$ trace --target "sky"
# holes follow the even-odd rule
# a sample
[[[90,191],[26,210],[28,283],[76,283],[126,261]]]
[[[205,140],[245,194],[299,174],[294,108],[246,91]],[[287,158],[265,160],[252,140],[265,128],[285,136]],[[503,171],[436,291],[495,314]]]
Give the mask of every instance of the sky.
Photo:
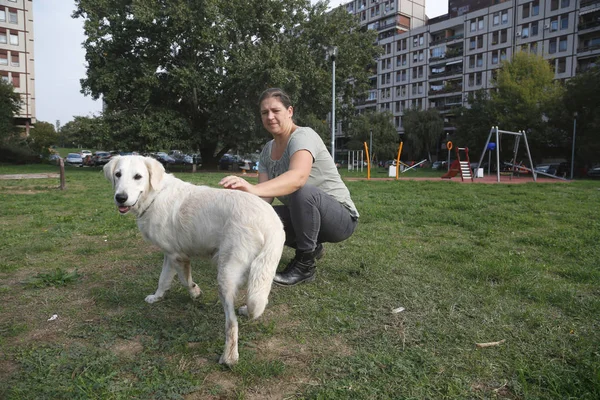
[[[81,92],[80,80],[86,76],[85,53],[82,44],[85,39],[82,20],[70,18],[76,5],[73,1],[59,0],[39,0],[33,2],[35,77],[36,114],[37,120],[56,124],[59,120],[61,126],[68,122],[73,120],[75,116],[93,116],[99,114],[102,106],[100,101],[94,101],[90,96],[84,96]],[[426,0],[426,14],[431,18],[447,13],[447,0]],[[337,6],[348,2],[343,0],[330,0],[330,6]]]

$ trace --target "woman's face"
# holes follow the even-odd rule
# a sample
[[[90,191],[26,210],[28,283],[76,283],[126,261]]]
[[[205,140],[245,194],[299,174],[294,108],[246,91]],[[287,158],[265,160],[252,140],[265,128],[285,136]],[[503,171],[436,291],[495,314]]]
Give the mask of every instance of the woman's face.
[[[294,124],[292,119],[293,113],[293,107],[286,108],[280,100],[276,97],[270,97],[262,100],[260,107],[261,118],[263,125],[268,132],[275,136],[278,135],[290,133]]]

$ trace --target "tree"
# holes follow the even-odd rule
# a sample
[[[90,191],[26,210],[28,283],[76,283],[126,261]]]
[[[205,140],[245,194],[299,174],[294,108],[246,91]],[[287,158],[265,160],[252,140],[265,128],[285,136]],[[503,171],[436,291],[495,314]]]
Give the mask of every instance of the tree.
[[[494,105],[487,91],[482,89],[474,92],[470,92],[467,99],[469,107],[461,107],[455,112],[458,116],[455,122],[456,130],[449,139],[456,145],[460,147],[467,147],[472,157],[479,155],[483,148],[492,126],[498,125],[498,119]]]
[[[15,92],[13,86],[0,78],[0,146],[15,135],[18,131],[18,130],[14,122],[14,116],[20,111],[21,105],[21,98],[19,94]]]
[[[426,154],[428,159],[431,161],[431,152],[432,148],[436,149],[436,153],[439,148],[439,144],[443,134],[444,123],[443,119],[437,110],[432,108],[425,110],[421,110],[414,108],[405,111],[403,118],[403,123],[405,130],[405,144],[404,148],[411,158],[419,158]]]
[[[548,130],[547,118],[555,101],[563,96],[563,89],[560,83],[554,80],[554,72],[549,63],[540,56],[525,52],[517,52],[509,62],[504,62],[499,70],[496,78],[493,82],[497,89],[490,93],[500,129],[510,131],[527,130],[528,140],[533,153],[541,153],[554,141]]]
[[[27,141],[30,148],[35,154],[46,155],[50,154],[50,147],[57,144],[58,140],[58,135],[53,124],[41,121],[37,121],[33,129],[31,129]]]
[[[596,66],[588,71],[578,74],[567,82],[564,95],[556,105],[555,111],[551,115],[549,123],[557,128],[562,134],[559,144],[570,160],[573,138],[573,129],[576,128],[575,153],[575,165],[581,167],[589,167],[596,163],[600,160],[600,93],[597,89],[600,85],[600,67]],[[573,125],[576,118],[576,126]]]
[[[352,150],[360,150],[364,148],[364,143],[370,143],[372,132],[372,148],[369,149],[371,156],[379,160],[384,160],[396,158],[398,149],[399,137],[397,132],[393,123],[393,115],[387,112],[377,113],[371,112],[358,115],[352,118],[349,125],[348,131],[350,138],[347,147]]]
[[[324,119],[330,107],[331,79],[330,64],[325,58],[324,46],[338,46],[339,53],[336,63],[336,91],[343,105],[347,105],[367,88],[368,76],[365,67],[379,51],[372,45],[376,32],[362,30],[353,16],[341,9],[327,13],[325,4],[319,3],[313,6],[306,0],[210,0],[203,2],[192,2],[185,0],[131,0],[118,2],[111,0],[78,0],[74,17],[84,19],[87,77],[82,80],[83,92],[96,99],[102,96],[109,115],[106,120],[111,132],[127,133],[125,141],[150,148],[175,146],[200,150],[205,165],[215,166],[218,158],[228,150],[255,145],[259,148],[268,138],[260,127],[257,100],[261,92],[268,87],[278,86],[289,92],[295,102],[295,116],[300,125],[306,120]]]

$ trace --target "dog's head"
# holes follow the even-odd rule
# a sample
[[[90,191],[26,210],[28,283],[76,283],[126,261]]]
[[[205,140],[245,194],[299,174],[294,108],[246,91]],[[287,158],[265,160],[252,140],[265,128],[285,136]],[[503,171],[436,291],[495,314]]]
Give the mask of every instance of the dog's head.
[[[160,190],[162,186],[162,180],[165,174],[165,170],[161,163],[152,158],[132,155],[130,156],[120,156],[114,157],[103,168],[104,175],[112,184],[115,191],[114,199],[120,213],[125,214],[132,210],[135,212],[139,207],[139,203],[145,197],[153,191]]]

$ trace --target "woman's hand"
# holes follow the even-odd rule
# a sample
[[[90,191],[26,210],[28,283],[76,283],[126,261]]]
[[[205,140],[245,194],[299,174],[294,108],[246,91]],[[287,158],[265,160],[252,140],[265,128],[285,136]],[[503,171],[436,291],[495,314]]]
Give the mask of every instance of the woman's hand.
[[[227,189],[231,189],[238,190],[250,193],[254,193],[253,192],[254,185],[250,184],[244,179],[237,176],[227,176],[220,181],[219,184],[220,185]]]

